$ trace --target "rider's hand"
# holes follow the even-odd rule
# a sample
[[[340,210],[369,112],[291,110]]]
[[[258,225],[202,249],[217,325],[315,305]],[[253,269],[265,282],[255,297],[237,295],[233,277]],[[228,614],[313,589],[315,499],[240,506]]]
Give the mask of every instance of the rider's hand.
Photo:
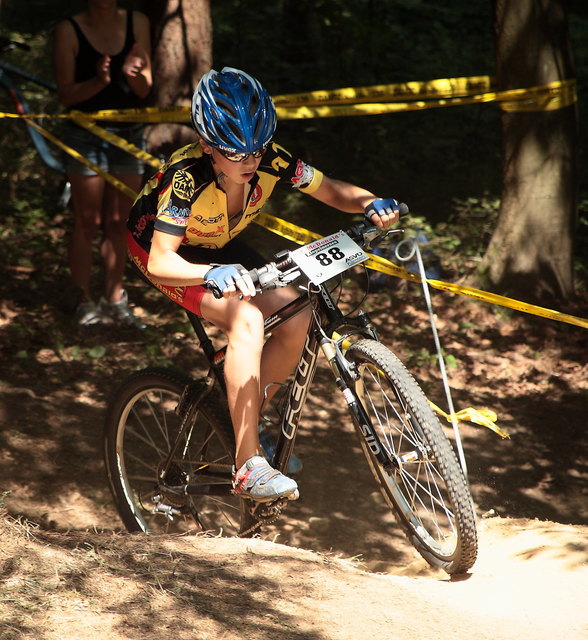
[[[255,288],[252,280],[247,270],[241,264],[220,265],[211,265],[212,268],[205,274],[204,279],[207,286],[212,290],[216,297],[229,297],[238,294],[245,299],[248,299],[256,294]]]
[[[399,217],[399,204],[394,198],[387,198],[385,199],[376,199],[366,206],[364,210],[364,215],[366,219],[380,229],[384,229],[397,222]]]

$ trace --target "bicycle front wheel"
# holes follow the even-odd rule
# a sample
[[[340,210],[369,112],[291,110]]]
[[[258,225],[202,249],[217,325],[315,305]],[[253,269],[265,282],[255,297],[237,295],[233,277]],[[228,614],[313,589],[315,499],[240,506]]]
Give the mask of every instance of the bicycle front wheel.
[[[188,427],[178,442],[181,418],[176,410],[185,388],[192,382],[188,377],[172,370],[149,368],[132,374],[118,391],[108,407],[104,432],[105,461],[109,483],[120,515],[128,531],[150,534],[202,531],[217,535],[236,535],[239,531],[244,501],[232,494],[231,485],[234,445],[234,437],[228,410],[223,408],[222,399],[214,392],[206,396],[190,414]],[[195,490],[183,495],[176,492],[175,487],[188,485]]]
[[[354,391],[370,419],[372,426],[390,462],[383,464],[376,455],[377,444],[368,444],[358,428],[363,450],[373,474],[387,502],[392,508],[414,547],[433,566],[442,568],[450,574],[464,573],[473,566],[477,553],[477,539],[474,508],[469,489],[453,449],[421,388],[397,357],[381,343],[363,338],[351,346],[345,355],[357,374]]]

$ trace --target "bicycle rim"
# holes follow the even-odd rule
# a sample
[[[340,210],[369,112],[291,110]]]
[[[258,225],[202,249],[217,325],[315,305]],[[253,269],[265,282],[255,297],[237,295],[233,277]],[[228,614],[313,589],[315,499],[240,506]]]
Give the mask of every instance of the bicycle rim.
[[[109,481],[121,517],[127,529],[148,534],[171,533],[208,532],[212,535],[236,535],[240,528],[242,501],[231,493],[232,452],[225,442],[232,439],[231,423],[222,440],[213,426],[218,426],[217,420],[228,419],[210,395],[204,399],[193,417],[161,482],[160,481],[168,455],[179,433],[181,420],[176,411],[180,398],[189,379],[176,372],[148,369],[130,377],[110,405],[107,417],[105,436],[105,457]],[[198,486],[203,495],[180,495],[168,487],[187,484]]]
[[[355,386],[356,393],[370,418],[382,448],[386,451],[392,465],[385,466],[378,460],[372,447],[361,437],[363,451],[386,500],[393,509],[413,545],[432,566],[440,567],[452,574],[465,572],[474,564],[477,552],[477,541],[474,510],[469,490],[454,452],[424,394],[414,379],[397,358],[382,344],[369,340],[360,340],[348,350],[347,357],[354,362],[358,376]]]

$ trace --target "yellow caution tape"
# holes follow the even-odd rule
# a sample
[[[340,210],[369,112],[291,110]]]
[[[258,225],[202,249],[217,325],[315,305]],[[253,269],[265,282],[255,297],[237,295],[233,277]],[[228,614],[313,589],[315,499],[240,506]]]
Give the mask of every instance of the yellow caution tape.
[[[471,407],[459,411],[453,414],[448,414],[441,409],[429,400],[430,405],[437,414],[443,417],[449,422],[453,422],[453,418],[458,422],[469,421],[479,425],[487,427],[499,435],[503,438],[510,438],[509,434],[503,431],[495,424],[497,420],[497,415],[494,411],[487,409],[477,410]]]
[[[171,107],[167,108],[157,107],[151,107],[139,109],[114,110],[104,110],[83,114],[88,118],[92,120],[102,120],[145,123],[178,122],[190,122],[190,107]],[[70,114],[65,114],[61,117],[74,117]]]
[[[304,106],[290,107],[276,106],[277,115],[279,119],[294,119],[317,118],[366,115],[380,115],[404,111],[414,111],[435,108],[479,103],[498,102],[505,110],[538,111],[559,109],[570,105],[576,102],[576,83],[574,79],[550,83],[529,89],[520,89],[501,91],[494,91],[473,95],[431,100],[417,100],[412,102],[364,103],[342,105]]]
[[[50,115],[46,114],[25,114],[0,112],[0,118],[65,119],[71,119],[78,116],[82,113],[86,117],[92,120],[104,120],[122,122],[152,123],[173,122],[190,122],[190,107],[150,107],[141,109],[107,110],[103,110],[95,112],[71,112],[67,113]]]
[[[541,86],[500,91],[492,91],[494,79],[488,75],[440,79],[428,81],[340,89],[274,96],[278,119],[315,118],[381,114],[497,101],[505,111],[545,111],[559,109],[572,105],[577,101],[576,79],[551,82]],[[85,114],[90,120],[102,120],[149,123],[168,122],[190,122],[190,106],[162,108],[156,107],[122,110],[106,110]],[[1,112],[0,118],[65,118],[76,117],[71,114],[63,114],[52,116],[45,114],[18,114]]]
[[[307,230],[294,224],[273,216],[262,211],[258,215],[254,221],[259,225],[264,227],[282,237],[301,245],[307,244],[313,240],[320,239],[321,235]]]
[[[317,91],[302,93],[272,96],[275,105],[281,107],[310,106],[326,104],[335,104],[369,102],[377,102],[393,100],[407,100],[455,97],[490,91],[494,83],[494,79],[489,76],[473,76],[401,83]]]
[[[566,80],[553,82],[533,89],[514,90],[510,93],[518,99],[511,101],[506,100],[500,103],[500,108],[505,111],[512,112],[549,111],[564,108],[577,102],[577,87],[575,78]]]
[[[441,281],[426,279],[429,285],[440,290],[444,290],[464,296],[534,315],[577,326],[584,328],[588,328],[588,320],[575,316],[523,302],[497,294],[484,291],[462,285],[458,285]]]
[[[489,409],[484,409],[478,410],[470,407],[459,411],[453,414],[448,414],[430,400],[428,400],[429,404],[432,408],[434,412],[443,417],[450,423],[459,422],[469,421],[479,425],[487,427],[499,435],[503,438],[510,438],[509,434],[503,431],[495,424],[498,417],[496,413]],[[344,353],[353,343],[347,339],[343,339],[341,343],[341,348]],[[338,332],[334,331],[332,335],[332,340],[341,340],[342,336]],[[379,374],[385,378],[385,373],[378,369]]]

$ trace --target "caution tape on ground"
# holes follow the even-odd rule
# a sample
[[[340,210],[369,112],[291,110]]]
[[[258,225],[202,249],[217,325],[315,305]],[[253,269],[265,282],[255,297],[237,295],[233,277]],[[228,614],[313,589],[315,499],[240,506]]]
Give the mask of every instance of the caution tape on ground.
[[[480,425],[485,426],[504,438],[510,438],[509,434],[501,430],[496,424],[498,417],[496,413],[489,409],[482,409],[478,410],[470,407],[451,414],[445,412],[433,402],[429,400],[429,404],[436,414],[444,417],[449,423],[469,421]],[[340,345],[344,353],[352,344],[352,341],[341,336],[338,332],[334,331],[332,335],[332,339],[341,341]],[[381,372],[381,376],[385,377],[385,373]]]
[[[495,432],[503,438],[510,438],[509,434],[501,429],[495,424],[497,420],[497,414],[493,411],[489,409],[482,409],[478,410],[470,407],[459,411],[453,414],[449,414],[445,412],[431,401],[428,402],[437,414],[445,418],[448,422],[452,422],[454,417],[457,422],[469,421],[488,428]]]

